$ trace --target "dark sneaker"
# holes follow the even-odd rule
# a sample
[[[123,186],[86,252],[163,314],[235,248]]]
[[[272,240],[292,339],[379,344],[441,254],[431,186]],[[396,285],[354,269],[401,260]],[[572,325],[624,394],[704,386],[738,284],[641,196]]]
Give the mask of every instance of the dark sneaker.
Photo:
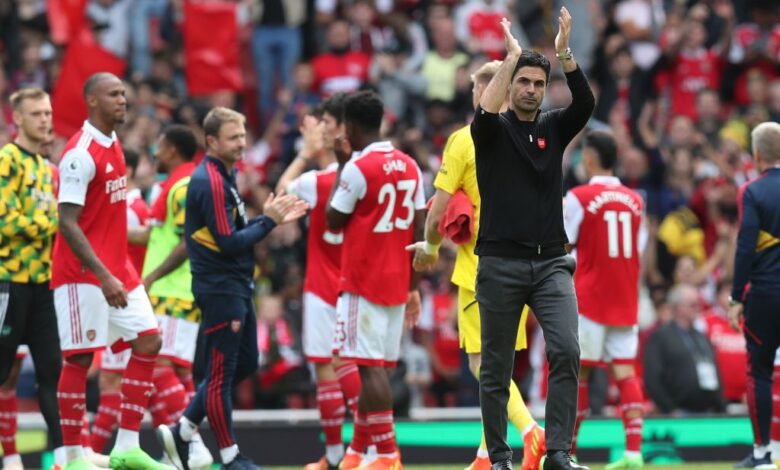
[[[773,470],[778,468],[772,461],[769,453],[767,452],[764,457],[759,459],[755,458],[752,453],[749,456],[733,466],[736,469],[741,468],[745,468],[767,470]]]
[[[188,465],[190,444],[182,439],[180,433],[180,423],[173,426],[161,425],[156,429],[157,438],[165,453],[174,465],[177,470],[190,470]]]

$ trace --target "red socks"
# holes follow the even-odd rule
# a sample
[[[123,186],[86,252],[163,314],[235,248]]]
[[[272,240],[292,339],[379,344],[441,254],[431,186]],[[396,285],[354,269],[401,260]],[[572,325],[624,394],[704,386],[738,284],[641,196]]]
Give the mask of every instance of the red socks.
[[[317,401],[321,419],[322,426],[325,436],[326,445],[335,445],[342,443],[342,427],[345,414],[344,399],[339,382],[333,381],[324,381],[317,384]]]
[[[770,431],[770,437],[771,441],[780,441],[780,366],[775,366],[773,375],[772,396],[772,417]]]
[[[120,415],[121,399],[120,391],[107,391],[101,392],[98,412],[93,423],[90,443],[90,447],[96,452],[101,453],[105,450],[105,446],[119,422]]]
[[[123,399],[121,406],[120,428],[136,432],[140,430],[141,422],[152,395],[154,386],[152,382],[157,355],[147,355],[133,352],[123,375],[121,386],[121,391]]]
[[[65,360],[58,383],[57,394],[63,443],[66,446],[78,446],[82,445],[81,433],[86,405],[86,382],[88,369],[79,365]]]
[[[354,419],[354,430],[352,439],[349,447],[353,452],[363,454],[365,453],[370,442],[371,437],[368,425],[366,414],[359,411]]]
[[[643,421],[643,402],[642,391],[637,377],[631,377],[621,380],[617,383],[620,393],[620,406],[626,437],[626,451],[633,452],[639,452],[641,449]]]
[[[158,366],[154,368],[153,381],[155,387],[153,400],[159,400],[163,402],[165,411],[164,421],[158,424],[174,425],[178,421],[187,405],[188,401],[185,389],[174,370],[172,366]]]
[[[393,414],[391,409],[386,411],[372,412],[367,412],[367,419],[372,441],[372,443],[376,446],[378,454],[392,454],[396,452],[396,446],[393,422]]]
[[[580,380],[578,384],[578,391],[577,414],[575,420],[575,426],[572,441],[571,453],[576,455],[577,441],[580,426],[589,413],[589,408],[588,385],[586,381]]]
[[[178,377],[184,388],[187,399],[187,405],[189,402],[196,393],[196,387],[193,380],[192,373]]]
[[[357,415],[358,401],[361,385],[361,381],[357,365],[353,362],[342,362],[335,370],[339,383],[348,407],[354,420]]]
[[[2,446],[4,456],[8,456],[17,454],[15,434],[17,430],[17,421],[18,405],[15,390],[0,390],[0,443]]]

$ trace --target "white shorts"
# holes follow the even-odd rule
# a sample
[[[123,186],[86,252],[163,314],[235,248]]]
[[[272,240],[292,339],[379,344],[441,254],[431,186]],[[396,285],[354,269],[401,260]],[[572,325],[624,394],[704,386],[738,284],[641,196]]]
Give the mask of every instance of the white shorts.
[[[100,350],[108,346],[117,351],[127,348],[129,342],[141,336],[158,333],[159,329],[148,297],[143,286],[140,285],[128,293],[127,307],[119,309],[109,306],[100,288],[95,285],[83,283],[79,284],[65,284],[54,289],[55,308],[57,315],[61,347],[64,356]]]
[[[334,353],[338,352],[339,346],[337,335],[337,320],[336,307],[329,304],[320,297],[310,292],[303,292],[303,331],[302,338],[304,355],[309,362],[316,363],[331,363]]]
[[[393,306],[387,306],[375,304],[360,296],[344,292],[339,298],[337,304],[337,312],[340,320],[344,326],[344,338],[340,350],[340,357],[349,360],[354,360],[358,365],[384,367],[395,367],[400,355],[400,346],[404,322],[405,304]]]
[[[621,364],[634,364],[638,348],[638,326],[622,327],[611,327],[596,322],[580,314],[579,319],[579,338],[582,364],[589,367],[602,366],[606,363]]]
[[[177,365],[184,367],[191,368],[195,355],[199,327],[198,323],[192,322],[182,318],[178,318],[166,315],[156,315],[156,318],[159,323],[162,337],[162,346],[158,356],[170,360]]]
[[[112,352],[110,348],[106,348],[102,353],[100,370],[102,371],[120,373],[120,374],[124,372],[131,356],[132,352],[130,349],[125,349],[116,353]]]
[[[776,352],[776,354],[774,362],[774,366],[780,366],[780,348],[778,348]]]

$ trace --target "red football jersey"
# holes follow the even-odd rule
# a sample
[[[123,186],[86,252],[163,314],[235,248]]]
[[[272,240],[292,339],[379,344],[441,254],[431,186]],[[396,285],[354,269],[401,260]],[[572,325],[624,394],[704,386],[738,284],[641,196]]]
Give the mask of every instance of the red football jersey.
[[[570,243],[576,246],[577,267],[574,278],[579,309],[581,314],[601,324],[612,326],[631,326],[637,324],[640,256],[646,237],[640,241],[640,228],[643,216],[643,202],[639,194],[624,186],[614,177],[594,177],[588,184],[575,187],[566,195],[565,224]]]
[[[123,152],[115,134],[110,137],[103,134],[86,121],[82,129],[67,142],[59,168],[59,203],[72,203],[83,207],[78,223],[97,256],[110,272],[123,283],[128,291],[138,286],[141,281],[128,262],[127,241],[126,167]],[[59,235],[54,242],[51,288],[69,283],[85,283],[101,285],[95,274],[84,267],[63,238]]]
[[[718,90],[720,86],[720,80],[723,64],[720,54],[713,49],[703,48],[693,53],[680,52],[672,64],[670,80],[671,88],[671,115],[683,114],[696,120],[696,95],[703,89],[711,89]]]
[[[150,217],[150,209],[144,200],[140,190],[135,189],[127,192],[127,205],[128,227],[138,227],[147,225]],[[133,266],[137,273],[142,273],[144,261],[147,249],[146,245],[138,245],[128,244],[128,255]]]
[[[747,354],[744,334],[733,330],[726,319],[713,312],[709,312],[702,317],[707,327],[705,333],[713,347],[715,353],[715,357],[723,387],[724,398],[729,401],[741,401],[746,392],[747,382],[746,368],[747,364]]]
[[[313,293],[329,304],[336,306],[339,290],[339,271],[343,239],[343,233],[329,230],[327,226],[325,210],[336,176],[336,163],[323,171],[311,171],[303,174],[290,185],[288,192],[296,195],[307,202],[310,206],[308,239],[307,244],[307,258],[304,291]]]
[[[356,294],[375,304],[392,306],[405,304],[408,296],[411,271],[411,256],[404,248],[414,241],[414,222],[416,210],[424,210],[425,202],[421,172],[417,164],[410,156],[396,149],[388,142],[377,142],[367,147],[346,164],[341,174],[340,184],[330,204],[337,211],[351,215],[345,228],[341,262],[340,291]]]
[[[368,80],[369,67],[371,62],[371,55],[361,52],[350,52],[343,55],[328,53],[315,56],[312,62],[314,77],[313,90],[321,95],[326,97],[338,92],[350,92],[358,90],[362,84]]]

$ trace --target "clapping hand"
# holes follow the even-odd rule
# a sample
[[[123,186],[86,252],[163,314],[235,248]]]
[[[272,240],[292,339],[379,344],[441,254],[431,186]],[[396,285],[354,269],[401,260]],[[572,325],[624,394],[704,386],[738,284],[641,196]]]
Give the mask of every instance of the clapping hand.
[[[565,52],[569,47],[569,42],[572,18],[566,7],[561,7],[560,14],[558,21],[559,26],[559,30],[555,38],[555,46],[556,52],[560,54]]]
[[[522,49],[517,40],[512,34],[510,29],[511,27],[511,22],[506,18],[502,18],[501,23],[500,23],[504,33],[505,45],[508,54],[511,55],[518,56],[522,53]]]
[[[271,193],[266,200],[263,206],[263,211],[265,215],[273,220],[277,224],[283,224],[291,222],[300,218],[305,214],[308,209],[308,205],[305,201],[301,200],[295,196],[281,193],[278,197]]]

